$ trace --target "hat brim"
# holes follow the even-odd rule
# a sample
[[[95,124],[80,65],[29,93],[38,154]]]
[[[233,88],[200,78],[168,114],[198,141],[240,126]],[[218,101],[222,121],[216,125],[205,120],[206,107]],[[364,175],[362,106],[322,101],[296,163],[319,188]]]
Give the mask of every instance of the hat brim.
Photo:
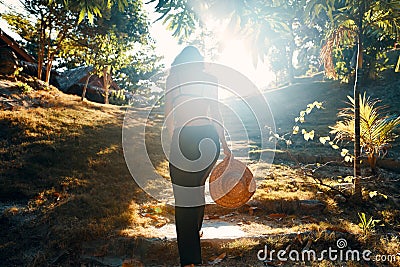
[[[237,208],[247,203],[254,194],[256,190],[256,183],[252,173],[248,167],[243,163],[231,157],[227,157],[215,167],[211,173],[209,182],[210,184],[210,196],[217,205],[227,208]]]

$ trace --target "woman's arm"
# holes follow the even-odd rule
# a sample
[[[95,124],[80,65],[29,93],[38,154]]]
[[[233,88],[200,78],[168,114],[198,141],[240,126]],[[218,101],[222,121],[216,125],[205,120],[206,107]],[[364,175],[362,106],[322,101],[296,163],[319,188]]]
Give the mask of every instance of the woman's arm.
[[[210,114],[212,119],[212,123],[213,123],[219,136],[220,142],[221,140],[222,147],[226,156],[230,156],[231,154],[231,150],[230,150],[225,138],[223,122],[219,107],[218,94],[218,88],[216,84],[215,87],[213,91],[214,91],[212,99],[213,99],[210,104]]]
[[[222,118],[219,111],[218,107],[217,106],[217,110],[215,112],[214,118],[213,122],[217,132],[219,136],[219,138],[222,144],[222,147],[226,156],[230,156],[231,155],[231,151],[226,141],[224,131],[225,133],[222,121]],[[216,105],[218,106],[218,104]]]
[[[173,134],[174,128],[174,118],[172,113],[173,109],[173,95],[174,93],[172,89],[170,76],[169,78],[168,76],[166,83],[164,110],[164,115],[165,125],[170,136],[171,139]]]

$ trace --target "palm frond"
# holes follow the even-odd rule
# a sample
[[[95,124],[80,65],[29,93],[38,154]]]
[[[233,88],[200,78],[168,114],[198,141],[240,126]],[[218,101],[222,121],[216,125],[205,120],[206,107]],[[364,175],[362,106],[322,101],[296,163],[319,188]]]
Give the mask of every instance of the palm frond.
[[[364,93],[363,95],[359,94],[360,100],[360,141],[363,151],[370,157],[372,152],[373,156],[384,155],[392,142],[398,137],[394,132],[395,129],[400,126],[400,116],[394,115],[388,116],[381,112],[387,107],[385,106],[376,106],[381,100],[372,100]],[[338,121],[334,126],[328,127],[331,129],[330,133],[335,135],[335,141],[343,140],[354,141],[354,99],[348,95],[349,102],[348,102],[349,107],[344,108],[339,111],[338,117],[343,119]]]
[[[324,67],[326,76],[329,78],[337,79],[338,75],[335,69],[333,58],[333,51],[335,47],[340,45],[347,44],[354,44],[355,40],[356,40],[357,36],[356,28],[352,25],[350,21],[347,21],[345,25],[340,26],[330,34],[325,43],[321,49],[320,55],[320,59]]]

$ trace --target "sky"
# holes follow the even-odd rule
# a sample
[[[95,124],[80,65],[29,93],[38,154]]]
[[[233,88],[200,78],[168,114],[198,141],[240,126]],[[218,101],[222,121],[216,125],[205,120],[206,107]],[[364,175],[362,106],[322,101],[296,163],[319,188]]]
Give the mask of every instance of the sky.
[[[184,46],[178,44],[177,38],[172,37],[172,33],[170,31],[166,30],[166,26],[160,21],[155,22],[159,16],[159,15],[153,12],[156,3],[151,3],[149,4],[143,4],[147,12],[150,20],[150,29],[151,35],[155,40],[157,45],[156,50],[158,54],[164,56],[163,62],[165,66],[170,66],[170,65],[175,57],[184,47]]]
[[[11,0],[3,0],[4,4],[1,4],[0,2],[0,13],[2,13],[11,9],[9,8],[18,8],[19,1]],[[17,40],[19,40],[21,39],[18,34],[16,34],[12,31],[10,29],[6,21],[1,18],[0,19],[0,28],[6,33],[12,37]]]
[[[228,36],[222,35],[220,37],[226,44],[221,52],[220,56],[216,58],[216,62],[230,67],[240,72],[246,76],[256,85],[260,88],[266,87],[269,83],[275,79],[274,75],[269,69],[267,65],[261,62],[255,68],[252,62],[251,51],[245,48],[243,41],[232,35]],[[168,31],[162,21],[154,22],[159,16],[153,11],[155,3],[153,3],[144,5],[148,13],[151,22],[150,29],[151,36],[156,40],[156,50],[157,54],[164,57],[162,61],[166,67],[169,67],[174,58],[184,47],[183,45],[179,45],[177,39],[172,36],[172,32]],[[19,1],[11,0],[3,0],[4,5],[0,5],[0,13],[10,9],[10,7],[16,7],[18,10],[18,6]],[[11,31],[4,20],[0,19],[0,28],[16,40],[22,39],[19,36]],[[215,27],[220,27],[220,25],[214,25],[218,22],[212,21],[207,21]],[[224,40],[223,38],[229,38]]]
[[[215,59],[217,64],[218,63],[225,65],[239,71],[246,76],[256,85],[261,88],[266,86],[271,82],[275,80],[275,77],[273,73],[265,63],[259,62],[255,68],[252,61],[251,51],[245,48],[243,40],[235,38],[236,37],[225,33],[222,33],[220,37],[222,41],[226,43],[219,57]],[[179,45],[177,39],[172,36],[172,32],[167,30],[165,25],[163,25],[161,21],[153,22],[160,16],[154,12],[155,3],[144,5],[147,11],[151,22],[151,27],[150,31],[152,36],[157,42],[157,53],[164,56],[163,64],[168,68],[175,57],[184,47],[183,45]],[[222,26],[217,21],[208,21],[208,25],[211,25],[211,28],[221,28]]]

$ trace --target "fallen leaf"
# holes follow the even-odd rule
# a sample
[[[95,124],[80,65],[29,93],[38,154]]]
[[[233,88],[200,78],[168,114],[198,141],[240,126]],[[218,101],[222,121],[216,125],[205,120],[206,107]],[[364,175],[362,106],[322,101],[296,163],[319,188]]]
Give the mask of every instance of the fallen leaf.
[[[209,264],[213,265],[222,262],[222,260],[226,257],[226,253],[225,252],[223,253],[218,256],[214,258],[211,258],[208,263]]]
[[[274,219],[279,219],[284,218],[288,215],[281,213],[272,213],[274,214],[269,214],[268,217]]]
[[[164,226],[165,224],[166,226],[166,222],[164,221],[165,222],[160,222],[155,225],[156,228],[160,228]]]

